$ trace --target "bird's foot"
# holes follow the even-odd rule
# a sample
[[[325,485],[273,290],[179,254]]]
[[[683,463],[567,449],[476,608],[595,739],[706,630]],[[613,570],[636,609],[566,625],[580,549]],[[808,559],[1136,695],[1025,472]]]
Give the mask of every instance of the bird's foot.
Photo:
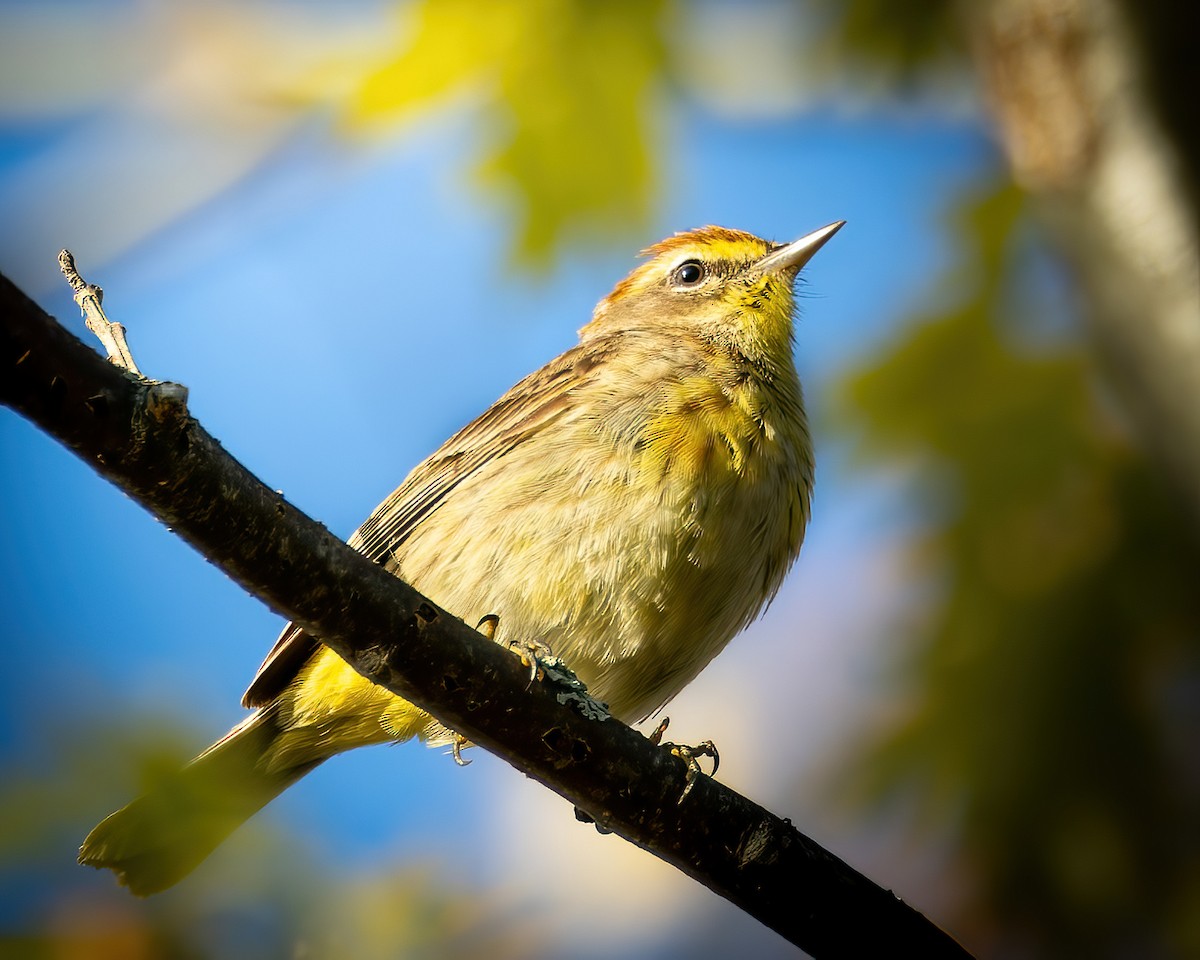
[[[718,769],[720,760],[718,751],[711,739],[694,746],[671,743],[662,743],[663,747],[684,761],[687,767],[685,778],[685,786],[677,802],[681,805],[691,791],[698,776],[703,773],[699,761],[699,757],[709,757],[713,759],[713,767],[709,776],[715,776]],[[665,730],[665,725],[660,725],[660,729]]]
[[[541,640],[521,638],[507,641],[508,648],[519,656],[522,663],[530,669],[529,686],[544,676],[542,661],[550,658],[552,654],[550,647]],[[496,633],[500,617],[495,614],[489,614],[482,618],[475,628],[489,640],[495,640]]]
[[[494,614],[488,614],[479,620],[475,629],[489,640],[494,640],[499,621],[499,616]]]
[[[532,686],[534,682],[544,678],[546,665],[554,659],[550,646],[539,640],[515,639],[507,642],[509,649],[518,655],[523,663],[530,670],[528,686]]]
[[[607,705],[588,694],[586,686],[561,658],[553,655],[550,646],[541,640],[507,640],[507,645],[530,670],[528,688],[536,681],[543,681],[555,687],[557,700],[564,705],[569,704],[588,719],[605,720],[610,716]],[[489,639],[494,640],[499,619],[498,615],[490,614],[480,620],[476,629]]]
[[[473,761],[469,758],[462,757],[462,749],[473,745],[468,739],[460,734],[454,734],[454,738],[451,745],[453,759],[456,765],[461,766],[468,765]]]

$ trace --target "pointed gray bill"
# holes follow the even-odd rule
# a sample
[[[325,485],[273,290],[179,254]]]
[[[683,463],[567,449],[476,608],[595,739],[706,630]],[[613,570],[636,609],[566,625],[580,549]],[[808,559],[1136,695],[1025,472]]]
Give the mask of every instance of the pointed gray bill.
[[[758,267],[764,273],[776,273],[790,270],[795,272],[803,268],[822,246],[845,225],[846,221],[840,220],[812,232],[790,243],[776,249],[759,261]]]

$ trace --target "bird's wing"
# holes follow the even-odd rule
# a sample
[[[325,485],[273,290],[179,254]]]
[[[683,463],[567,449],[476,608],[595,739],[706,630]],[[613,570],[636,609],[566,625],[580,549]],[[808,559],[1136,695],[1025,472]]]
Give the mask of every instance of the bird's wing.
[[[518,443],[572,412],[572,389],[582,383],[613,345],[592,340],[585,353],[580,346],[572,348],[513,387],[478,418],[459,431],[412,471],[403,483],[380,504],[347,542],[375,562],[396,570],[394,552],[423,520],[466,478],[490,461],[504,456]],[[288,685],[321,644],[298,626],[289,622],[260,667],[241,701],[245,707],[262,707],[273,701]]]

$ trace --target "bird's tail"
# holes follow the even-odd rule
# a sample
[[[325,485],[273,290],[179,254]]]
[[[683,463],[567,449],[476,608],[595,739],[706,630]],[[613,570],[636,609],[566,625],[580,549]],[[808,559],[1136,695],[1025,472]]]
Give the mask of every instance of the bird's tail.
[[[140,897],[155,893],[173,885],[199,865],[238,826],[294,782],[318,765],[323,758],[283,766],[276,761],[272,748],[281,732],[269,707],[255,713],[185,767],[130,804],[109,816],[91,831],[80,848],[79,863],[113,870],[119,881]]]

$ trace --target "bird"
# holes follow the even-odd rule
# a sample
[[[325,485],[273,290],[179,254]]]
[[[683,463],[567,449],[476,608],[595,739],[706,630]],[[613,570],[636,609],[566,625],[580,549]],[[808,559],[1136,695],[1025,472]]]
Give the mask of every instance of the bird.
[[[797,275],[814,254],[845,224],[840,220],[781,245],[740,230],[712,225],[675,234],[641,251],[644,259],[599,302],[575,345],[523,379],[418,465],[349,538],[349,544],[467,622],[490,622],[496,642],[529,638],[550,648],[620,720],[634,724],[658,712],[770,603],[798,554],[810,515],[814,455],[794,353]],[[194,760],[94,827],[80,847],[79,862],[111,870],[134,895],[156,894],[183,879],[251,815],[330,756],[358,746],[414,739],[459,747],[458,736],[417,706],[370,682],[296,624],[287,624],[242,698],[252,713]]]

